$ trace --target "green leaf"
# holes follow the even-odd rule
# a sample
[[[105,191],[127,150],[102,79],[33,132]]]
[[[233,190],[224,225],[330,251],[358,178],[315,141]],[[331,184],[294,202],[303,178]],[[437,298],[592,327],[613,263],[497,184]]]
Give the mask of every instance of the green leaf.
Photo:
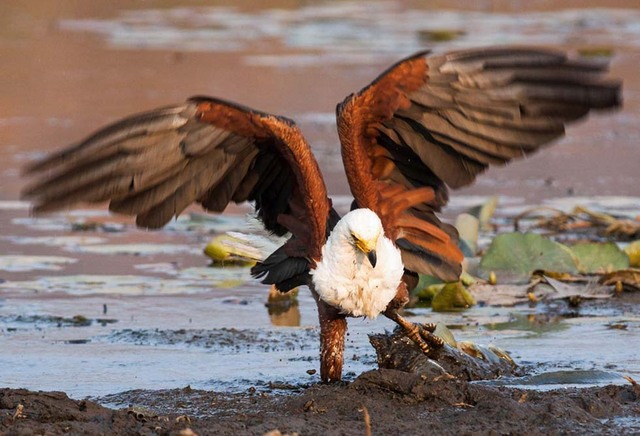
[[[433,297],[437,294],[444,285],[444,283],[439,279],[433,276],[420,274],[419,277],[419,281],[416,287],[412,292],[412,295],[416,297],[422,301],[431,301]]]
[[[626,253],[621,250],[614,242],[607,243],[590,243],[578,244],[571,247],[572,251],[576,257],[578,262],[578,268],[581,273],[588,274],[605,273],[627,268],[629,267],[629,258]]]
[[[259,249],[252,246],[248,240],[244,240],[227,233],[213,237],[204,249],[204,253],[213,260],[215,265],[238,265],[251,266],[257,261],[261,260],[261,254]]]
[[[480,262],[480,276],[486,279],[492,271],[496,273],[498,283],[521,283],[528,282],[529,278],[533,271],[538,270],[574,273],[578,272],[576,259],[568,247],[545,238],[537,234],[529,233],[525,234],[519,233],[507,233],[496,236]]]
[[[485,230],[483,231],[491,230],[491,226],[490,221],[494,214],[497,207],[499,201],[497,196],[492,196],[483,204],[470,208],[467,213],[478,218],[479,222],[480,229]]]
[[[477,251],[477,247],[479,230],[479,220],[475,216],[465,213],[458,215],[455,226],[458,231],[461,248],[465,257],[474,257]]]
[[[433,311],[439,312],[448,311],[454,311],[467,308],[476,304],[475,300],[465,288],[460,281],[457,282],[447,283],[433,298],[431,306]]]
[[[433,334],[441,339],[450,346],[455,347],[457,346],[457,342],[453,334],[447,326],[444,323],[440,322],[436,324],[436,328]]]
[[[640,267],[640,240],[636,240],[625,247],[624,251],[625,251],[629,258],[629,262],[631,267]]]
[[[498,203],[498,196],[493,196],[483,204],[480,210],[478,217],[480,224],[480,228],[485,231],[491,229],[490,221],[496,210]]]

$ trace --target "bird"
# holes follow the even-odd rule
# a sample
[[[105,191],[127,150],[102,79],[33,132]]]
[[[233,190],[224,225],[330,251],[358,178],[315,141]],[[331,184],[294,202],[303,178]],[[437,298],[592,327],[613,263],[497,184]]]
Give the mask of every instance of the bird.
[[[299,127],[288,117],[263,112],[234,102],[207,96],[193,96],[184,102],[133,115],[102,128],[81,141],[24,166],[25,177],[31,177],[22,192],[35,215],[70,208],[80,203],[108,203],[112,212],[136,217],[137,227],[158,230],[195,202],[211,213],[222,213],[229,203],[253,202],[256,214],[266,230],[278,236],[287,236],[286,242],[251,269],[253,276],[283,292],[307,285],[317,304],[320,329],[320,375],[323,382],[341,381],[348,317],[374,318],[382,314],[395,322],[427,355],[443,343],[433,333],[436,325],[412,323],[400,314],[421,273],[435,276],[445,281],[459,280],[463,258],[455,228],[437,217],[448,201],[449,190],[466,186],[490,166],[499,166],[534,153],[564,135],[566,125],[586,116],[591,110],[615,108],[621,106],[621,81],[609,77],[606,63],[570,57],[565,51],[545,47],[501,46],[452,51],[439,54],[423,50],[394,63],[364,88],[346,97],[336,108],[337,127],[345,173],[354,200],[350,211],[342,216],[334,209],[318,164]]]

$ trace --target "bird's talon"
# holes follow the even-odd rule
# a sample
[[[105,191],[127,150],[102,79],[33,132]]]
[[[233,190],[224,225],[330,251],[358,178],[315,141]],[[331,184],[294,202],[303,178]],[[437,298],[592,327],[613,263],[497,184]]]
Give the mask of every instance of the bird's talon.
[[[422,349],[423,353],[428,355],[431,351],[431,350],[429,346],[426,342],[422,341],[416,344]]]
[[[431,333],[434,333],[437,327],[437,324],[435,323],[424,323],[422,324],[421,325],[422,329],[426,330]]]
[[[430,357],[436,349],[440,348],[444,345],[444,341],[431,333],[435,330],[435,324],[430,323],[428,324],[418,324],[408,323],[405,327],[406,336],[414,342],[422,351],[426,355]]]
[[[433,357],[434,350],[441,348],[444,344],[444,341],[440,338],[432,334],[434,324],[430,324],[422,325],[414,324],[410,330],[407,330],[407,336],[421,349],[423,353],[429,357]]]
[[[432,334],[430,334],[425,340],[430,343],[431,346],[436,348],[440,348],[444,346],[444,341],[440,338]]]
[[[427,348],[431,351],[431,348],[440,348],[444,345],[444,341],[439,337],[433,334],[435,330],[437,325],[434,323],[426,323],[419,326],[419,331],[421,340],[427,344]],[[424,352],[424,349],[421,345],[421,347]]]

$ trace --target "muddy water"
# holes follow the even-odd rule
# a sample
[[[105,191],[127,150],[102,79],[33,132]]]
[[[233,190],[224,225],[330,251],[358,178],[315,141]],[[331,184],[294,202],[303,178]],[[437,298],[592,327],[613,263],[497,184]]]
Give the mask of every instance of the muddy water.
[[[589,2],[588,6],[608,9],[564,9],[556,2],[536,2],[537,10],[526,10],[522,2],[485,2],[474,10],[423,9],[413,2],[299,4],[286,1],[240,2],[233,8],[200,1],[97,2],[71,1],[55,7],[49,2],[7,0],[0,5],[0,203],[0,375],[0,385],[70,392],[72,396],[103,395],[134,388],[154,389],[190,386],[208,389],[240,390],[273,382],[296,385],[317,381],[317,348],[316,312],[309,294],[301,290],[297,307],[284,314],[268,314],[265,288],[249,278],[246,269],[209,268],[201,249],[213,232],[246,229],[245,207],[233,207],[228,218],[203,218],[197,210],[160,232],[137,232],[129,220],[88,209],[35,220],[29,217],[28,205],[17,201],[22,184],[18,168],[30,159],[75,140],[122,115],[179,101],[193,94],[215,95],[297,119],[312,144],[339,206],[348,204],[346,183],[340,169],[333,113],[335,104],[367,83],[395,59],[427,46],[439,50],[500,43],[554,44],[571,48],[613,48],[612,73],[624,80],[625,109],[570,128],[567,139],[527,161],[490,171],[454,198],[449,216],[494,194],[501,195],[502,205],[514,210],[543,201],[569,202],[564,196],[621,196],[627,210],[637,210],[639,164],[637,118],[639,110],[640,11],[629,2]],[[619,374],[640,375],[640,356],[627,344],[638,337],[639,317],[636,304],[583,308],[584,317],[565,310],[549,320],[548,310],[478,307],[460,314],[433,314],[427,309],[413,310],[414,319],[446,322],[461,339],[497,344],[539,374],[561,374],[516,383],[535,385],[623,382]],[[348,378],[376,365],[366,335],[393,327],[385,320],[352,320],[347,348]],[[462,36],[449,42],[428,42],[429,30],[461,30]],[[562,376],[562,370],[582,370],[580,378]],[[607,197],[599,201],[607,209]]]

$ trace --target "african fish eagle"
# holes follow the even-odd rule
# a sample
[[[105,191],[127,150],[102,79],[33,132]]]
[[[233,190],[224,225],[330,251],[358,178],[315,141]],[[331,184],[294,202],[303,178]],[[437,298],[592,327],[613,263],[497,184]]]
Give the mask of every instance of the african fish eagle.
[[[321,377],[323,381],[341,380],[347,316],[374,317],[381,313],[398,323],[425,352],[442,343],[431,334],[433,326],[410,323],[397,312],[408,302],[408,291],[417,284],[417,273],[434,275],[448,281],[459,278],[463,256],[458,247],[456,230],[435,215],[448,201],[448,190],[468,185],[490,165],[501,165],[532,153],[564,134],[565,124],[585,116],[592,109],[604,109],[619,106],[621,83],[606,77],[606,64],[570,59],[561,51],[529,47],[498,47],[466,50],[434,55],[421,51],[394,64],[364,89],[347,97],[337,108],[337,123],[344,166],[354,201],[354,209],[341,218],[332,207],[317,161],[294,121],[216,98],[196,96],[183,103],[136,114],[103,128],[82,141],[27,166],[26,173],[37,176],[22,193],[33,201],[36,214],[70,207],[81,202],[108,202],[112,212],[135,216],[138,227],[159,229],[195,201],[211,212],[222,212],[230,202],[253,202],[258,216],[267,230],[278,235],[290,234],[288,241],[252,269],[253,275],[283,291],[307,284],[317,302],[321,332]]]

